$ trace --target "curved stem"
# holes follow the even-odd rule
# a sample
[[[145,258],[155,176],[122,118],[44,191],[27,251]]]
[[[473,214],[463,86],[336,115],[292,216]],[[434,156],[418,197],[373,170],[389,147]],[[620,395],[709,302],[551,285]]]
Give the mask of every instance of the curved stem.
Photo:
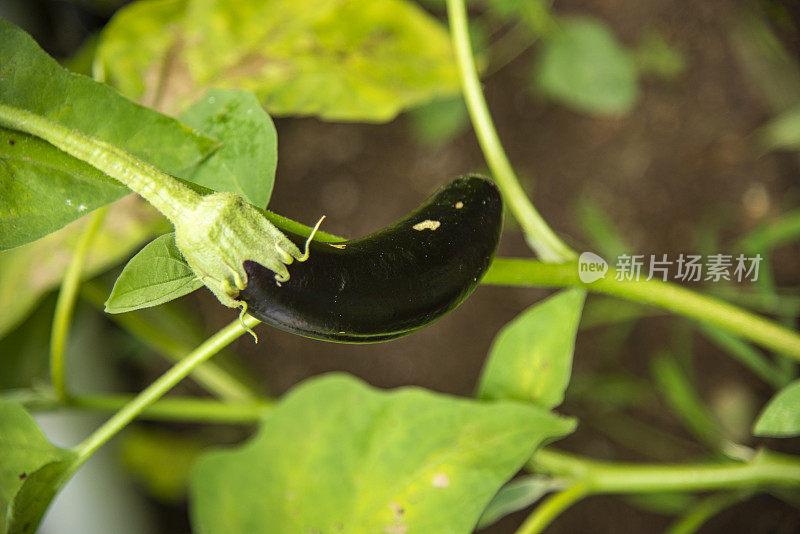
[[[181,216],[194,209],[200,201],[201,196],[170,176],[115,146],[23,109],[0,104],[0,125],[8,127],[41,138],[70,155],[87,163],[125,185],[148,201],[174,224]]]
[[[447,8],[453,43],[464,95],[473,126],[488,165],[511,211],[522,227],[530,244],[543,261],[552,261],[559,262],[573,259],[577,256],[550,228],[528,199],[517,178],[499,139],[481,89],[479,78],[472,53],[468,31],[466,10],[463,0],[447,0]]]
[[[566,489],[550,496],[538,506],[534,510],[519,528],[515,534],[537,534],[541,532],[559,515],[573,504],[588,494],[588,485],[583,482],[577,482]]]
[[[527,464],[529,469],[585,482],[591,494],[622,494],[668,492],[693,492],[765,486],[782,487],[800,487],[800,458],[762,450],[749,462],[666,464],[613,463],[590,460],[578,456],[549,449],[538,450]]]
[[[83,442],[74,448],[77,455],[73,468],[77,468],[95,451],[128,424],[146,408],[157,400],[189,374],[196,367],[214,355],[251,328],[259,324],[259,320],[245,315],[243,319],[237,319],[214,335],[152,383],[98,429]]]
[[[164,325],[160,325],[146,315],[126,313],[127,314],[111,314],[106,316],[129,333],[173,362],[178,362],[193,349],[189,345],[168,334],[165,330]],[[226,400],[252,401],[257,399],[261,396],[249,386],[235,377],[213,362],[206,362],[192,370],[191,377],[208,391]],[[99,310],[103,310],[105,301],[108,294],[108,289],[97,283],[88,282],[82,285],[81,295]]]
[[[800,360],[800,334],[780,325],[713,297],[703,295],[677,285],[653,279],[648,281],[616,281],[614,270],[610,270],[604,278],[588,284],[580,281],[577,263],[547,264],[526,259],[508,258],[497,258],[481,282],[492,285],[559,287],[583,287],[591,291],[615,296],[644,304],[654,305],[701,322],[717,326],[782,354]]]
[[[66,383],[65,360],[65,352],[71,320],[83,269],[90,245],[100,227],[106,212],[107,208],[103,207],[90,214],[87,218],[87,224],[83,229],[64,276],[59,293],[52,324],[50,346],[50,371],[52,384],[57,398],[62,401],[66,401],[69,395]]]

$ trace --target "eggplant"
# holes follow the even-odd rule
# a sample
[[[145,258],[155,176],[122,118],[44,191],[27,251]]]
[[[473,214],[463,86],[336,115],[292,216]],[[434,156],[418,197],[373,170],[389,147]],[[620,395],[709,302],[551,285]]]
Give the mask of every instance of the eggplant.
[[[266,323],[285,331],[316,339],[347,343],[368,343],[386,341],[409,334],[433,322],[459,305],[475,288],[491,263],[497,248],[502,228],[502,198],[493,182],[478,176],[462,176],[447,184],[417,209],[397,223],[364,238],[334,243],[311,242],[309,259],[289,265],[290,277],[285,281],[276,281],[275,272],[249,259],[242,264],[249,279],[237,298],[246,303],[248,313]],[[287,232],[286,236],[300,248],[306,242],[306,237]]]

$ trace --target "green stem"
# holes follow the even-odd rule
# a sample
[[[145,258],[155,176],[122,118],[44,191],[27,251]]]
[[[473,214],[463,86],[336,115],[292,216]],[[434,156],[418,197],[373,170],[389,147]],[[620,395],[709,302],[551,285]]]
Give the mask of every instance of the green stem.
[[[611,295],[644,304],[654,305],[701,322],[717,326],[773,350],[800,361],[800,334],[780,325],[710,296],[706,296],[676,285],[658,280],[640,281],[616,281],[613,269],[606,273],[605,278],[586,284],[579,280],[577,263],[550,264],[515,258],[497,258],[481,282],[491,285],[559,287],[583,287],[591,291]]]
[[[588,494],[588,485],[582,482],[577,482],[564,490],[554,494],[549,497],[538,506],[534,510],[519,528],[515,534],[537,534],[541,532],[559,515],[573,504]]]
[[[199,365],[214,355],[251,328],[259,324],[258,320],[247,315],[241,320],[236,320],[218,332],[152,383],[106,422],[84,441],[73,449],[77,455],[73,468],[76,469],[95,451],[129,423],[147,407],[153,403],[188,375]]]
[[[0,125],[5,126],[41,138],[70,155],[87,163],[120,182],[144,198],[170,220],[173,224],[188,212],[194,210],[202,197],[172,177],[115,146],[23,109],[0,104]]]
[[[698,531],[703,524],[723,510],[745,499],[752,494],[749,492],[728,492],[712,495],[703,499],[697,504],[691,507],[677,520],[671,525],[666,532],[668,534],[692,534]]]
[[[530,244],[542,260],[559,262],[573,259],[577,256],[550,228],[528,199],[516,176],[500,141],[483,95],[477,70],[472,53],[468,30],[466,9],[463,0],[447,0],[447,7],[453,43],[466,104],[480,145],[488,165],[511,211],[522,227]]]
[[[169,335],[160,327],[143,314],[111,314],[106,316],[135,337],[173,362],[178,362],[191,351],[191,347]],[[192,371],[191,376],[196,382],[212,393],[226,400],[252,401],[258,399],[259,395],[252,389],[217,365],[213,362],[205,362]],[[103,309],[108,290],[97,283],[88,282],[82,285],[82,296],[99,309]]]
[[[222,402],[212,399],[188,397],[184,398],[168,397],[163,398],[144,408],[136,417],[145,419],[169,421],[209,423],[244,424],[252,424],[261,419],[271,406],[270,402],[262,401],[250,401],[242,402],[230,401]],[[67,406],[91,411],[106,412],[114,412],[123,408],[134,399],[129,395],[75,395],[69,401]]]
[[[549,449],[540,449],[530,460],[527,467],[532,470],[569,478],[587,483],[590,494],[623,494],[669,492],[695,492],[764,486],[779,487],[800,487],[800,458],[762,450],[749,462],[658,464],[613,463],[596,461]]]
[[[65,361],[65,353],[72,316],[83,269],[90,246],[101,224],[107,210],[104,206],[89,215],[64,276],[59,293],[54,314],[51,333],[50,352],[50,371],[52,384],[57,398],[62,401],[66,401],[69,396],[66,380]]]

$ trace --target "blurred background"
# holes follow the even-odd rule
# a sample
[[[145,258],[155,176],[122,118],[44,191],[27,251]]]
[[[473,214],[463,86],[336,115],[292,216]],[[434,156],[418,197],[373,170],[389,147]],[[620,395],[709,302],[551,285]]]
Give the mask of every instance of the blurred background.
[[[509,157],[542,215],[577,251],[593,250],[611,261],[621,254],[763,254],[759,283],[709,284],[701,288],[796,327],[800,306],[800,5],[793,1],[613,0],[557,0],[553,2],[471,1],[471,29],[488,103]],[[718,435],[745,445],[800,454],[799,439],[767,440],[750,436],[751,423],[767,400],[796,373],[794,367],[730,336],[636,305],[590,295],[577,342],[572,383],[560,412],[580,417],[579,430],[558,446],[599,459],[660,462],[683,461],[712,456]],[[325,213],[325,231],[349,237],[363,236],[404,216],[440,185],[458,174],[487,169],[459,97],[443,96],[379,125],[276,116],[280,159],[269,209],[309,225]],[[307,377],[334,370],[352,373],[379,387],[414,385],[457,395],[471,396],[494,335],[505,324],[549,291],[481,287],[455,312],[415,335],[389,343],[363,346],[327,344],[259,326],[257,346],[245,335],[220,359],[224,365],[260,390],[278,396]],[[157,532],[189,532],[184,480],[194,455],[208,445],[240,442],[252,429],[242,427],[141,422],[129,428],[71,481],[41,531],[47,532]],[[69,349],[71,382],[77,391],[139,391],[169,366],[158,350],[130,333],[143,326],[122,316],[104,317],[101,306],[121,266],[107,266],[83,291]],[[45,50],[72,69],[88,74],[98,33],[125,2],[114,0],[1,0],[0,14],[28,31]],[[47,380],[47,349],[57,273],[23,298],[29,304],[0,324],[3,389],[23,387]],[[546,532],[661,532],[695,497],[659,494],[645,498],[590,497],[567,510]],[[800,532],[800,500],[797,495],[757,495],[719,513],[700,532]],[[173,325],[174,342],[190,347],[236,317],[203,289],[172,303],[136,314],[144,324]],[[86,435],[102,416],[58,413],[36,417],[57,444],[70,445]],[[4,303],[20,300],[17,270],[26,261],[20,251],[0,254],[0,297]],[[531,256],[515,222],[508,216],[499,256]],[[484,531],[511,533],[526,515],[521,511]],[[418,4],[446,25],[444,1],[426,0]],[[205,394],[187,380],[177,389],[184,394]],[[684,402],[686,388],[698,403]]]

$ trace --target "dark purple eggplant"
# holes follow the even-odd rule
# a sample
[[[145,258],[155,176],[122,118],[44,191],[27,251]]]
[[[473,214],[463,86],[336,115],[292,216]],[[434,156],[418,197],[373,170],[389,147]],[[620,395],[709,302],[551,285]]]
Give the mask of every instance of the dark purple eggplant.
[[[247,286],[239,295],[250,314],[264,322],[283,330],[316,339],[353,343],[366,343],[390,340],[413,332],[431,323],[456,307],[473,291],[488,268],[497,249],[502,227],[502,200],[497,187],[489,180],[475,176],[464,176],[450,182],[408,216],[393,225],[364,238],[336,243],[311,242],[309,260],[289,265],[290,279],[284,282],[276,281],[274,272],[253,261],[245,261],[243,266],[248,276]],[[307,238],[287,232],[287,236],[302,249]]]

